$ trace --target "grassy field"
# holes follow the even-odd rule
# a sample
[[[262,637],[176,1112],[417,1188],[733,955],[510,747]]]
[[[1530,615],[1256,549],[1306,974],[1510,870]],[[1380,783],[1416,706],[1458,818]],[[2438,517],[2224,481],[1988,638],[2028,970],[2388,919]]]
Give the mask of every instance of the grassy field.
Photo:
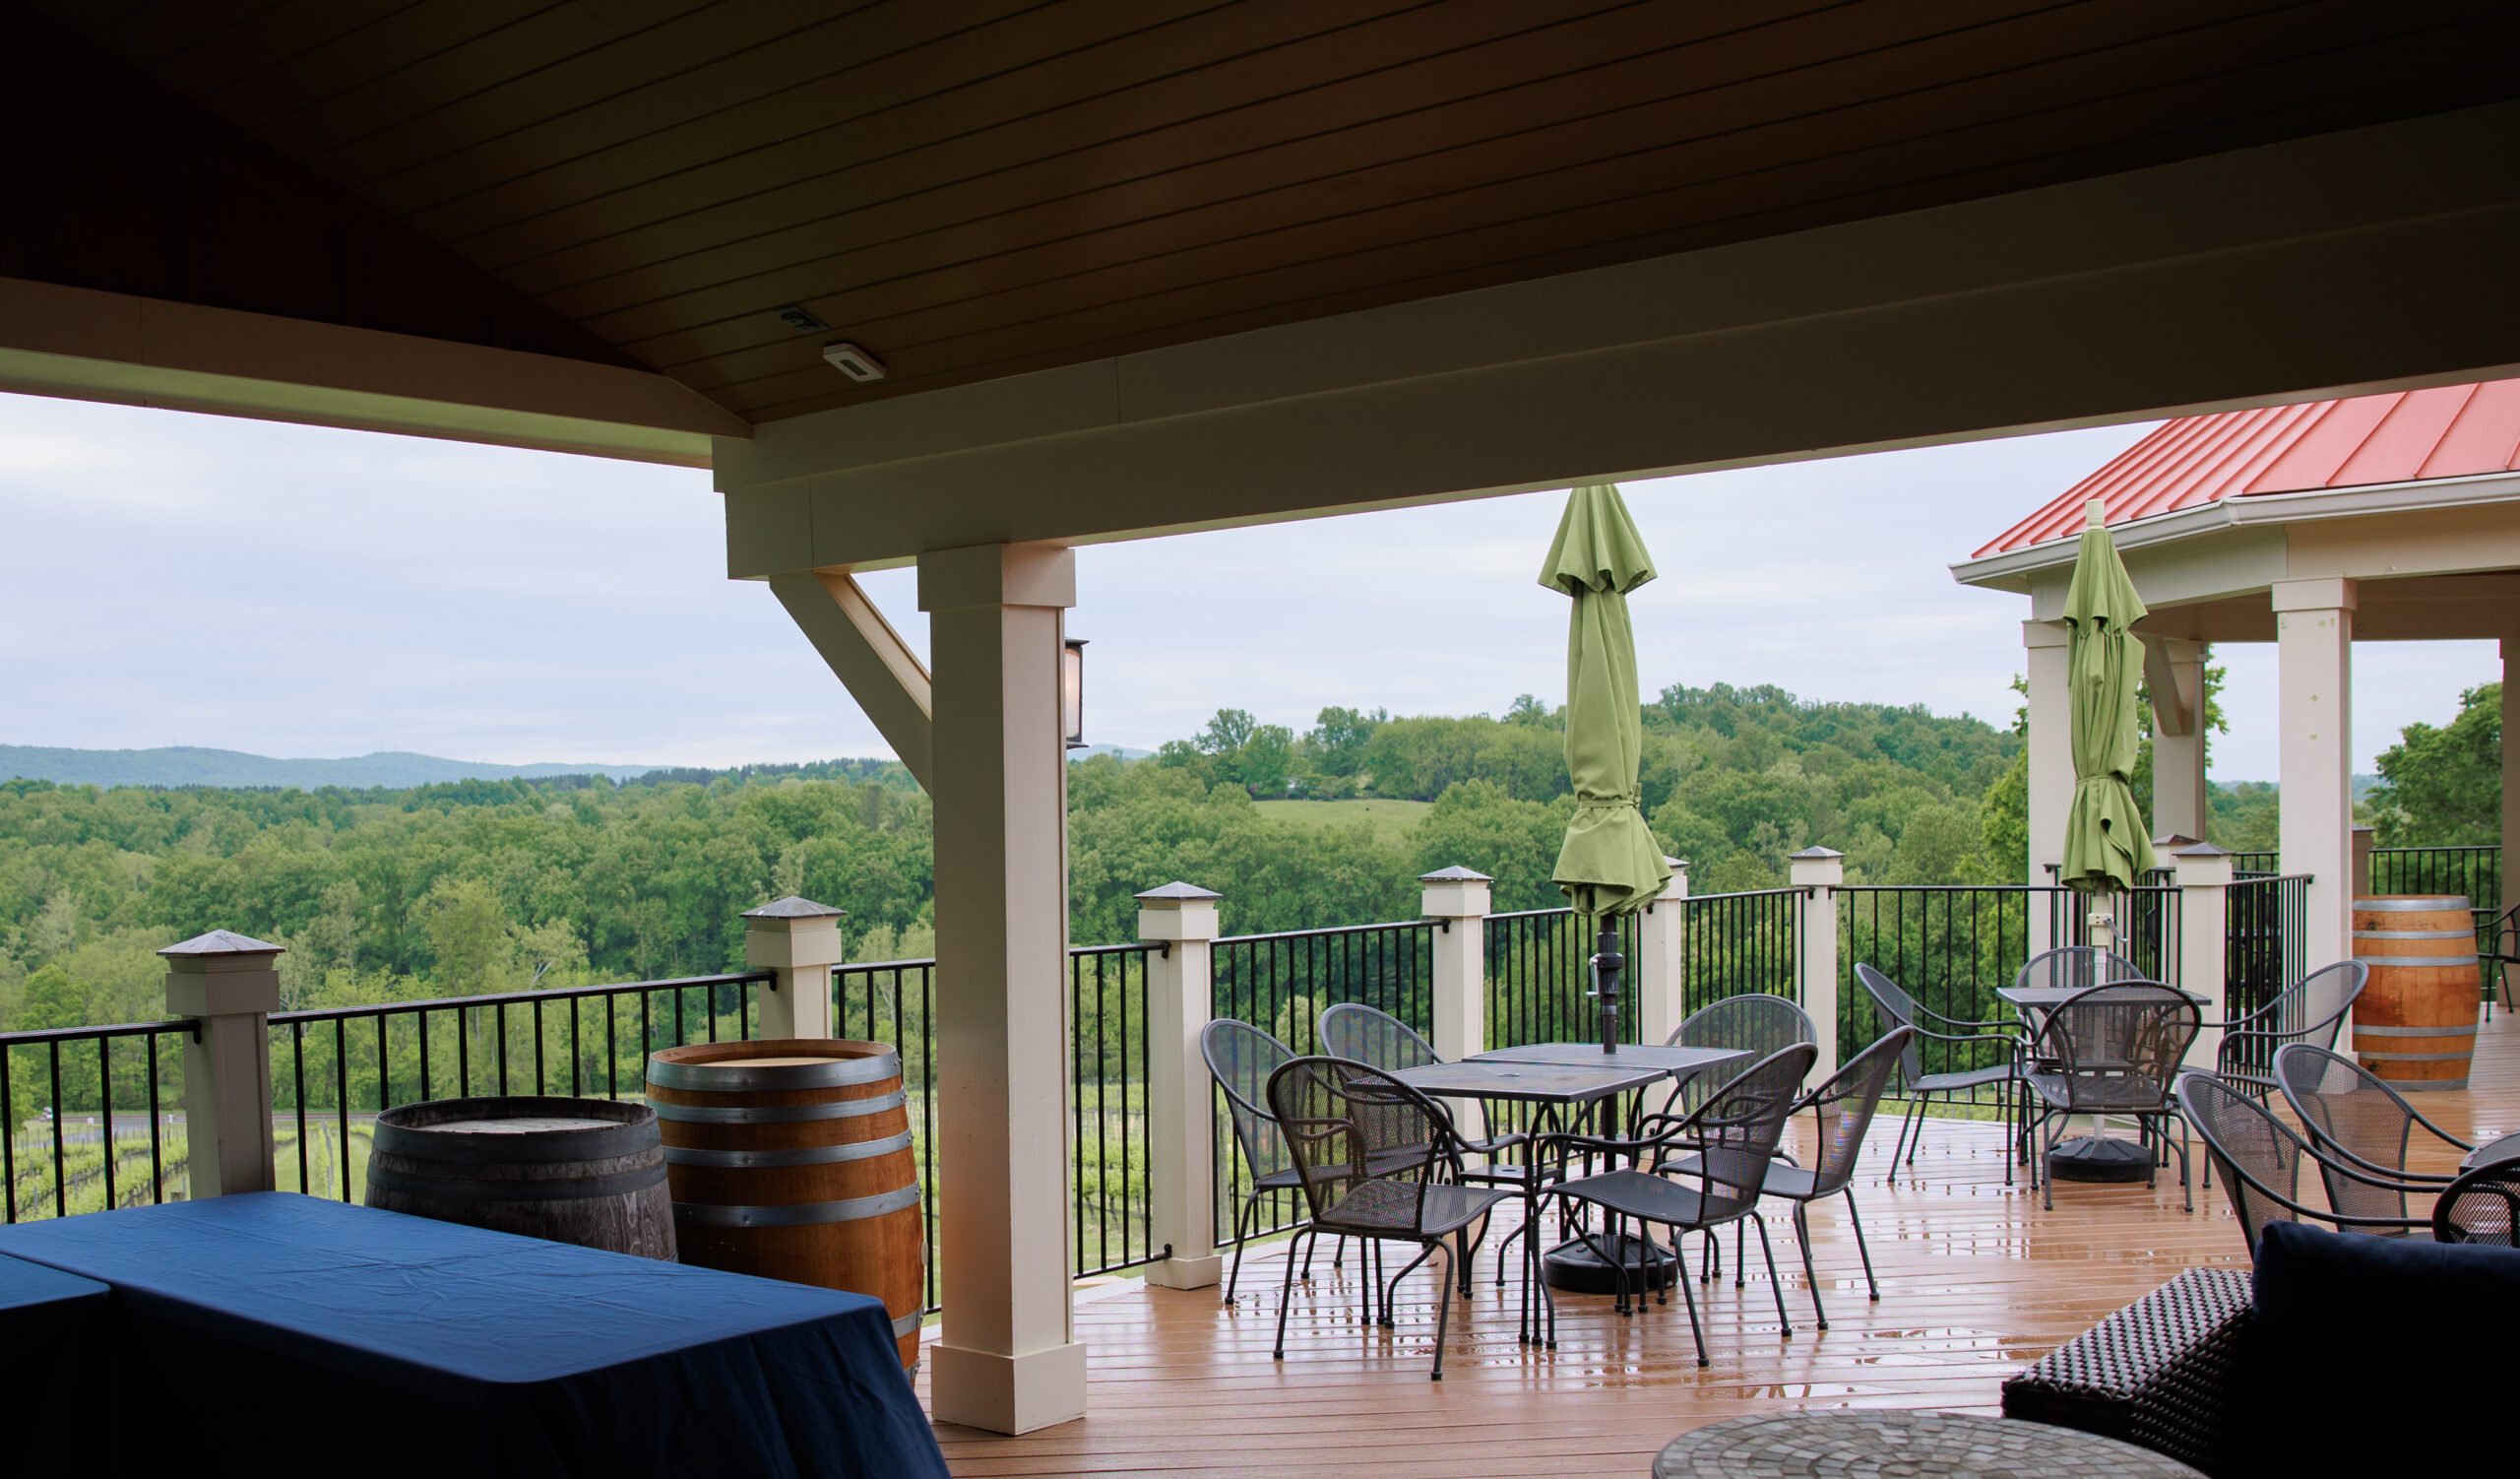
[[[1419,801],[1372,799],[1335,802],[1305,801],[1269,801],[1256,804],[1263,816],[1310,830],[1369,824],[1384,838],[1405,844],[1418,821],[1433,804]]]

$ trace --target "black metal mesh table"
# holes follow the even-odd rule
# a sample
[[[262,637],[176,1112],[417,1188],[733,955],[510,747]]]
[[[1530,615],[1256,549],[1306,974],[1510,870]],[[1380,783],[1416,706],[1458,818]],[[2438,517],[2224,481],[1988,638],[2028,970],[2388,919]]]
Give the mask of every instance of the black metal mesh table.
[[[2140,1447],[2079,1432],[2027,1422],[1929,1412],[1889,1410],[1858,1412],[1794,1412],[1730,1419],[1701,1428],[1674,1440],[1655,1458],[1654,1479],[1794,1479],[1823,1475],[1838,1479],[1918,1475],[2034,1479],[2199,1479],[2199,1471]]]
[[[2462,1170],[2520,1159],[2520,1132],[2516,1132],[2480,1145],[2461,1160]]]

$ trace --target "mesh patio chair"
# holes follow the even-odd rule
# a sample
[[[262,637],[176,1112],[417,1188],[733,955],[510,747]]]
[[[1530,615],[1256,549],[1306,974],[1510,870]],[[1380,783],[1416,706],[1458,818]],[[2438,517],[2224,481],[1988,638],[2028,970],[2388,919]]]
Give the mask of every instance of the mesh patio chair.
[[[2149,1147],[2158,1138],[2177,1151],[2183,1199],[2188,1210],[2194,1209],[2185,1138],[2170,1141],[2166,1123],[2181,1119],[2173,1091],[2185,1054],[2200,1029],[2200,1013],[2193,999],[2162,984],[2138,980],[2096,986],[2078,993],[2045,1015],[2026,1048],[2025,1084],[2041,1104],[2036,1125],[2047,1126],[2047,1140],[2032,1156],[2032,1177],[2043,1190],[2045,1206],[2052,1210],[2053,1175],[2043,1171],[2070,1115],[2110,1115],[2136,1118]],[[2148,1186],[2154,1182],[2148,1155]]]
[[[2290,986],[2255,1010],[2223,1022],[2203,1024],[2223,1030],[2215,1070],[2225,1079],[2250,1087],[2263,1097],[2276,1091],[2275,1058],[2295,1043],[2332,1050],[2348,1013],[2367,983],[2369,967],[2362,961],[2348,960],[2323,967]]]
[[[2017,988],[2080,990],[2120,981],[2146,979],[2146,973],[2132,961],[2101,946],[2079,945],[2053,948],[2031,957],[2017,973],[2013,985]]]
[[[2481,954],[2481,964],[2486,973],[2483,988],[2486,1020],[2490,1023],[2495,993],[2498,988],[2505,1009],[2513,1008],[2511,973],[2515,966],[2520,966],[2520,905],[2514,905],[2497,916],[2485,932],[2488,945]]]
[[[1911,1029],[1899,1057],[1899,1078],[1908,1100],[1890,1158],[1895,1169],[1904,1147],[1906,1163],[1913,1165],[1926,1108],[1934,1097],[1972,1094],[1979,1088],[1995,1085],[2007,1124],[2012,1125],[2016,1146],[2008,1148],[2005,1170],[2006,1185],[2012,1183],[2015,1154],[2026,1156],[2026,1128],[2020,1120],[2025,1096],[2020,1082],[2022,1028],[2019,1022],[1951,1018],[1922,1005],[1895,982],[1868,964],[1858,964],[1855,974],[1879,1012],[1897,1028]],[[1956,1055],[1977,1044],[2001,1048],[2003,1062],[1932,1073],[1922,1071],[1922,1046],[1927,1041],[1949,1045]]]
[[[1273,1072],[1295,1057],[1285,1044],[1266,1031],[1238,1020],[1213,1019],[1201,1031],[1201,1053],[1227,1102],[1236,1145],[1249,1178],[1249,1187],[1238,1200],[1233,1229],[1233,1261],[1223,1302],[1233,1303],[1247,1227],[1265,1198],[1277,1192],[1300,1190],[1299,1181],[1272,1112],[1266,1106],[1267,1083]]]
[[[2501,1161],[2473,1168],[2453,1180],[2438,1198],[2432,1211],[2431,1228],[2433,1240],[2443,1243],[2472,1243],[2503,1247],[2520,1247],[2520,1162]]]
[[[1619,1273],[1615,1310],[1624,1317],[1642,1304],[1642,1289],[1631,1306],[1624,1260],[1615,1254],[1623,1222],[1670,1228],[1675,1261],[1683,1234],[1746,1220],[1758,1227],[1784,1332],[1793,1333],[1764,1222],[1756,1209],[1782,1135],[1818,1053],[1811,1043],[1796,1043],[1767,1056],[1713,1092],[1695,1112],[1685,1116],[1651,1115],[1641,1122],[1635,1139],[1562,1134],[1543,1140],[1543,1153],[1628,1156],[1630,1167],[1565,1181],[1550,1190],[1552,1196],[1601,1210],[1605,1228],[1584,1227],[1578,1234],[1596,1255]],[[1683,1291],[1700,1367],[1709,1364],[1690,1280],[1676,1270],[1671,1281]],[[1678,1155],[1688,1158],[1686,1167],[1665,1164]]]
[[[2446,1186],[2454,1177],[2409,1171],[2406,1163],[2417,1127],[2458,1153],[2473,1150],[2474,1146],[2440,1128],[2409,1104],[2399,1092],[2352,1060],[2304,1042],[2285,1046],[2275,1056],[2272,1075],[2287,1102],[2321,1153],[2368,1174],[2414,1185]],[[2363,1189],[2327,1179],[2331,1204],[2351,1210],[2373,1210]]]
[[[1274,1071],[1266,1094],[1306,1200],[1315,1238],[1326,1232],[1375,1245],[1390,1241],[1416,1243],[1421,1252],[1391,1280],[1392,1287],[1440,1250],[1445,1254],[1445,1270],[1436,1287],[1438,1321],[1431,1379],[1439,1382],[1458,1260],[1468,1262],[1472,1230],[1513,1192],[1459,1185],[1446,1179],[1457,1154],[1448,1117],[1433,1102],[1381,1070],[1341,1058],[1309,1057],[1293,1059]],[[1294,1268],[1291,1257],[1286,1269],[1274,1355],[1282,1360]],[[1384,1293],[1379,1322],[1394,1325],[1392,1294]]]
[[[1750,1054],[1755,1061],[1796,1044],[1816,1044],[1817,1034],[1809,1015],[1793,999],[1772,994],[1745,993],[1717,1000],[1690,1013],[1669,1037],[1666,1045],[1731,1050]],[[1692,1113],[1721,1086],[1699,1073],[1678,1086],[1667,1100],[1663,1114]]]
[[[2190,1071],[2178,1078],[2177,1096],[2185,1119],[2204,1143],[2240,1226],[2248,1252],[2254,1259],[2264,1228],[2277,1221],[2319,1221],[2346,1231],[2395,1237],[2429,1237],[2428,1222],[2402,1216],[2375,1217],[2342,1209],[2311,1208],[2300,1199],[2299,1175],[2304,1160],[2324,1173],[2332,1165],[2307,1141],[2276,1118],[2254,1095],[2212,1074]],[[2338,1165],[2343,1176],[2369,1182],[2375,1190],[2404,1193],[2405,1184],[2386,1183]]]

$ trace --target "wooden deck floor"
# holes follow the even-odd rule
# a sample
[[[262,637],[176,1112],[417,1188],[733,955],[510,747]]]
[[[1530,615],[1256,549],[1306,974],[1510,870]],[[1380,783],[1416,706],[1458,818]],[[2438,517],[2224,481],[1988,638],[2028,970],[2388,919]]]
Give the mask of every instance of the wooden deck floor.
[[[2242,1240],[2218,1187],[2184,1213],[2173,1174],[2156,1190],[2059,1185],[2052,1213],[2020,1182],[2004,1186],[1999,1131],[1993,1125],[1935,1122],[1913,1168],[1883,1176],[1892,1125],[1880,1125],[1858,1196],[1883,1295],[1871,1305],[1842,1209],[1814,1210],[1814,1254],[1833,1327],[1817,1330],[1788,1217],[1770,1218],[1795,1331],[1783,1334],[1753,1236],[1748,1286],[1700,1290],[1712,1365],[1698,1368],[1679,1302],[1620,1320],[1606,1300],[1560,1296],[1559,1345],[1552,1352],[1517,1344],[1515,1289],[1496,1289],[1487,1257],[1475,1304],[1455,1306],[1444,1382],[1426,1380],[1433,1333],[1431,1277],[1412,1274],[1393,1331],[1360,1322],[1358,1283],[1316,1260],[1313,1284],[1295,1286],[1286,1361],[1271,1360],[1281,1249],[1246,1259],[1240,1303],[1223,1309],[1216,1291],[1179,1294],[1127,1281],[1081,1292],[1076,1325],[1091,1354],[1091,1414],[1080,1422],[1015,1439],[942,1425],[938,1435],[956,1475],[1369,1473],[1381,1479],[1638,1474],[1668,1439],[1702,1422],[1778,1406],[1884,1406],[1994,1411],[2003,1377],[2190,1265],[2244,1263]],[[2501,1014],[2484,1033],[2470,1091],[2423,1096],[2419,1106],[2453,1132],[2477,1140],[2520,1128],[2520,1030]]]

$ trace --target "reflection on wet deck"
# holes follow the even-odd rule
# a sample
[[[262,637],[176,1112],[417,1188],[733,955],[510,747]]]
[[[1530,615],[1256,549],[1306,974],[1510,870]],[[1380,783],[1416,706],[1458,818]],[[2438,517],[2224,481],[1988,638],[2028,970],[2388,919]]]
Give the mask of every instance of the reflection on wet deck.
[[[2199,1191],[2196,1214],[2183,1214],[2174,1173],[2155,1190],[2059,1185],[2055,1211],[2044,1213],[2023,1180],[2004,1187],[2000,1129],[1984,1123],[1936,1122],[1912,1169],[1869,1166],[1858,1193],[1884,1299],[1870,1305],[1841,1204],[1813,1209],[1813,1252],[1833,1328],[1816,1330],[1789,1216],[1770,1218],[1794,1331],[1782,1332],[1753,1237],[1747,1287],[1732,1286],[1729,1237],[1724,1275],[1700,1296],[1712,1365],[1699,1369],[1678,1301],[1621,1320],[1606,1299],[1560,1296],[1559,1344],[1552,1352],[1517,1343],[1517,1291],[1496,1288],[1485,1253],[1475,1302],[1455,1308],[1444,1382],[1426,1381],[1433,1330],[1430,1276],[1412,1274],[1394,1331],[1364,1321],[1354,1260],[1340,1273],[1322,1256],[1293,1296],[1286,1361],[1271,1360],[1282,1250],[1261,1248],[1245,1263],[1240,1306],[1221,1309],[1216,1292],[1177,1293],[1126,1283],[1081,1292],[1076,1324],[1091,1353],[1092,1414],[1081,1422],[1016,1439],[940,1428],[952,1469],[962,1475],[1143,1474],[1187,1471],[1412,1476],[1637,1474],[1670,1437],[1700,1422],[1779,1406],[1893,1406],[1993,1411],[2003,1377],[2189,1265],[2244,1263],[2242,1242],[2220,1190]],[[2484,1031],[2471,1091],[2425,1096],[2420,1107],[2454,1133],[2480,1140],[2520,1128],[2520,1034],[2503,1015]],[[1892,1129],[1885,1118],[1872,1148],[1886,1156]]]

